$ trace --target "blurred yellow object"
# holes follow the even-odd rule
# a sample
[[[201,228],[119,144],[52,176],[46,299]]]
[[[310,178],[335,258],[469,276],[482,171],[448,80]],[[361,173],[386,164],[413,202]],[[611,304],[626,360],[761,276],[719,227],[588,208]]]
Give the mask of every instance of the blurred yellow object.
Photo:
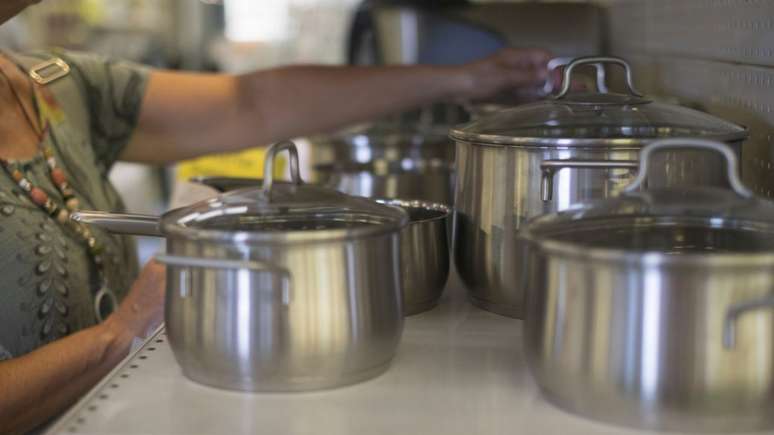
[[[90,25],[97,25],[105,18],[105,6],[103,1],[97,0],[80,0],[76,3],[79,14],[84,21]]]
[[[263,178],[264,148],[253,148],[241,152],[206,156],[182,162],[177,166],[177,180],[186,181],[195,176],[217,176]],[[285,158],[278,158],[275,162],[274,177],[282,177],[285,171]]]

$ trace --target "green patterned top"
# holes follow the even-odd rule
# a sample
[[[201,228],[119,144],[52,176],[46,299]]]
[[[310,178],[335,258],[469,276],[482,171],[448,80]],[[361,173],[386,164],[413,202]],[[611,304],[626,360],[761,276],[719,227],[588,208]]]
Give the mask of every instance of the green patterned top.
[[[94,297],[100,285],[95,267],[81,238],[71,230],[58,223],[33,203],[4,171],[0,171],[0,360],[20,356],[52,341],[96,323]],[[108,179],[108,171],[129,139],[136,124],[148,74],[144,68],[122,62],[114,62],[97,56],[70,52],[56,52],[72,68],[69,75],[47,85],[37,94],[36,105],[41,113],[45,110],[50,121],[48,133],[43,140],[53,148],[58,162],[76,193],[82,209],[118,211],[123,209],[122,201]],[[94,236],[105,246],[105,271],[112,290],[121,298],[127,291],[138,271],[134,242],[129,238],[112,235],[93,227]],[[43,155],[22,163],[26,177],[59,203],[63,203],[60,193],[52,182]],[[51,58],[51,54],[13,55],[24,69]]]

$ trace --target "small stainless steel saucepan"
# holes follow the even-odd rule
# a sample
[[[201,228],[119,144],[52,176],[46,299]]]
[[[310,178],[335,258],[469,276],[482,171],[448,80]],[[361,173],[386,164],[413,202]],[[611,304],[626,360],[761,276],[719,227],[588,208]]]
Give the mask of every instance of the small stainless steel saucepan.
[[[384,199],[376,199],[378,203],[401,208],[409,214],[409,224],[401,231],[400,240],[401,274],[404,311],[406,315],[418,314],[434,308],[441,297],[448,277],[450,260],[449,241],[451,210],[448,206],[442,204],[416,200]],[[250,178],[208,177],[200,177],[189,180],[215,188],[221,193],[262,184],[262,180]]]
[[[155,217],[84,212],[73,214],[76,220],[102,226],[112,231],[149,235],[164,235],[167,239],[167,254],[156,258],[167,265],[166,330],[172,350],[185,375],[195,381],[222,388],[252,391],[300,391],[340,386],[370,378],[386,370],[395,353],[403,328],[399,236],[409,219],[403,210],[301,182],[296,148],[291,142],[271,146],[266,155],[266,178],[261,188],[241,189]],[[275,183],[271,177],[275,155],[284,149],[290,153],[291,183]]]

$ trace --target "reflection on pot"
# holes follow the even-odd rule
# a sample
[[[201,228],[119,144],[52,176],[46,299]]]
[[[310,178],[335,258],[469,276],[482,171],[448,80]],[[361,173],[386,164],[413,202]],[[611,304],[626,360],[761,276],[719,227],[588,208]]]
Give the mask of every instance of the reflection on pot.
[[[325,181],[326,185],[347,194],[374,198],[391,198],[421,200],[451,205],[453,200],[454,171],[448,162],[440,160],[425,160],[403,159],[399,161],[378,160],[368,163],[342,163],[318,165],[315,169]]]

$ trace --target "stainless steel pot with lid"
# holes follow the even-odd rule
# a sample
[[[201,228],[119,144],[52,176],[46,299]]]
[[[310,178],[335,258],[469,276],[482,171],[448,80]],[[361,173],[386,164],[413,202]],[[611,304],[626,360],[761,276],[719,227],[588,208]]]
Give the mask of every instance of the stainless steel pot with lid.
[[[774,275],[774,203],[756,198],[738,181],[736,155],[723,143],[691,139],[669,139],[652,144],[642,152],[639,175],[620,197],[576,206],[531,220],[521,231],[518,242],[527,245],[528,289],[524,328],[524,348],[528,366],[548,400],[569,411],[608,422],[649,429],[708,432],[745,431],[774,428]],[[654,156],[676,148],[718,152],[726,161],[729,190],[709,187],[639,189],[648,182]]]
[[[415,315],[431,309],[437,305],[442,295],[449,272],[449,232],[452,213],[451,208],[443,204],[417,200],[377,198],[376,202],[403,209],[408,213],[409,223],[400,233],[401,270],[404,314]],[[261,184],[263,180],[251,178],[202,177],[191,179],[192,182],[204,184],[222,192]]]
[[[156,257],[168,267],[165,320],[170,345],[185,375],[195,381],[222,388],[252,391],[296,391],[335,387],[366,379],[385,371],[394,354],[402,331],[403,322],[398,235],[408,222],[406,211],[301,182],[295,145],[286,142],[272,146],[266,153],[266,177],[262,187],[235,190],[188,207],[170,211],[160,218],[87,212],[77,213],[74,218],[83,222],[101,225],[111,230],[139,234],[161,234],[167,237],[167,254]],[[291,183],[275,183],[271,176],[275,155],[285,149],[290,153]]]
[[[566,209],[575,203],[611,196],[618,193],[633,180],[642,147],[658,139],[686,136],[724,141],[739,154],[747,132],[745,128],[704,113],[683,107],[651,101],[634,89],[631,68],[620,58],[593,57],[574,60],[564,70],[563,89],[555,98],[498,112],[452,130],[450,135],[456,141],[455,234],[455,262],[461,277],[469,290],[472,302],[487,310],[520,318],[523,310],[523,270],[513,266],[524,253],[517,250],[512,240],[524,221],[538,215]],[[650,186],[726,185],[721,157],[692,150],[670,150],[654,157],[650,173]],[[622,66],[626,72],[628,93],[570,93],[569,88],[575,70],[582,65],[602,63]]]

